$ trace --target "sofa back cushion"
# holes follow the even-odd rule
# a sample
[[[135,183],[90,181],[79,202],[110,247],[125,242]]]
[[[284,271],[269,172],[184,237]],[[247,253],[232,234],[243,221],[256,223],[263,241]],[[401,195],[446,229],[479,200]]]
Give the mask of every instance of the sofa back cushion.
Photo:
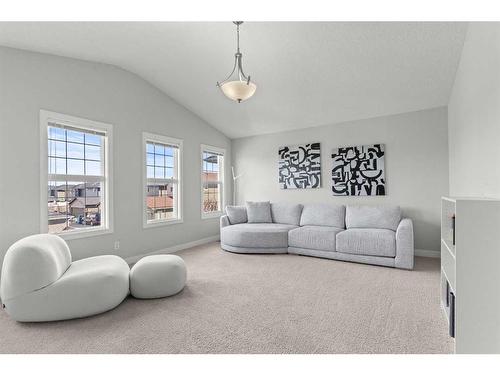
[[[271,210],[272,220],[274,223],[295,225],[299,226],[302,209],[302,204],[283,203],[279,203],[271,203]]]
[[[401,220],[401,211],[399,206],[360,206],[348,205],[346,209],[346,226],[348,229],[353,228],[367,228],[396,230]]]
[[[303,208],[300,223],[301,226],[309,225],[334,227],[342,229],[345,228],[345,206],[341,205],[314,203],[311,204],[305,204]]]
[[[4,302],[8,300],[34,291],[45,287],[51,284],[60,278],[70,266],[72,260],[70,251],[68,245],[63,239],[56,235],[50,234],[38,234],[23,238],[12,245],[7,251],[3,261],[0,288],[1,297]]]
[[[272,223],[271,210],[269,201],[261,202],[251,202],[247,201],[246,204],[248,223]]]
[[[244,206],[232,206],[228,205],[227,207],[226,205],[226,213],[228,217],[229,221],[231,225],[243,223],[247,223],[247,214],[246,207]]]

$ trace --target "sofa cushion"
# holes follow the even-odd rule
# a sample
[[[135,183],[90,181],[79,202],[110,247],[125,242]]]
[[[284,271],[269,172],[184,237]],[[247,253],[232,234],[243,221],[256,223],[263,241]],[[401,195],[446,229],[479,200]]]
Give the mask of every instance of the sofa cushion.
[[[301,226],[311,225],[316,226],[327,226],[339,228],[345,228],[345,205],[322,204],[314,203],[304,205],[300,221]]]
[[[228,245],[237,247],[258,248],[284,248],[288,247],[288,231],[297,227],[296,226],[290,225],[270,223],[258,223],[254,224],[247,223],[243,224],[231,225],[221,229],[221,243]]]
[[[230,205],[226,206],[226,213],[228,217],[230,223],[234,225],[235,224],[246,223],[247,221],[247,214],[246,207],[244,206],[228,206]]]
[[[246,202],[246,206],[247,212],[248,223],[272,223],[271,211],[270,206],[269,200],[264,202]]]
[[[395,257],[396,253],[396,249],[395,232],[387,229],[363,229],[347,229],[337,234],[336,239],[336,249],[338,252],[362,255],[382,256],[389,257]]]
[[[336,251],[336,235],[344,229],[334,228],[336,227],[318,226],[305,226],[290,230],[288,234],[288,245],[292,247],[310,249],[328,251]]]
[[[275,223],[295,225],[299,226],[302,209],[302,204],[280,203],[271,203],[271,209],[272,221]]]
[[[371,228],[396,230],[401,219],[401,211],[399,206],[347,206],[346,211],[346,226],[348,229],[353,228]]]

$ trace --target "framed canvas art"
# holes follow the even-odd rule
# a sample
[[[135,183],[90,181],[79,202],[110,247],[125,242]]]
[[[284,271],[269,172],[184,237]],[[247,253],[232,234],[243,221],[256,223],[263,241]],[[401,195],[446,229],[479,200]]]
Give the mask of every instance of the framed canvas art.
[[[385,148],[383,144],[368,145],[344,147],[334,149],[332,153],[332,189],[333,195],[342,196],[361,196],[386,195],[385,178]]]
[[[300,189],[317,188],[321,187],[321,156],[320,143],[310,143],[301,145],[287,146],[283,146],[279,148],[279,184],[282,189]]]

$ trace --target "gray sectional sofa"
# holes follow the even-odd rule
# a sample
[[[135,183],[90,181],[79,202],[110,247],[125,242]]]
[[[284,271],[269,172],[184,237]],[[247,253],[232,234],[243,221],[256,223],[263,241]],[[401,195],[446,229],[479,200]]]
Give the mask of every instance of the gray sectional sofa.
[[[247,206],[227,206],[225,215],[220,218],[221,248],[227,251],[239,253],[289,253],[407,269],[412,269],[414,262],[414,251],[413,228],[411,219],[401,217],[401,209],[396,206],[350,206],[323,204],[301,204],[257,202],[247,202]]]

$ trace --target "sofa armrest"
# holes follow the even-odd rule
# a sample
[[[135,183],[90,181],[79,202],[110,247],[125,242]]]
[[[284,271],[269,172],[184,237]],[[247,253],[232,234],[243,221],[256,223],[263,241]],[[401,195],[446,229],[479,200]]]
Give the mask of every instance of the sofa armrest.
[[[396,233],[396,248],[395,267],[398,268],[409,269],[413,269],[414,263],[414,239],[413,224],[411,219],[407,218],[403,218],[399,224]]]
[[[221,229],[225,227],[230,225],[229,219],[227,215],[224,215],[220,217],[220,227]]]

